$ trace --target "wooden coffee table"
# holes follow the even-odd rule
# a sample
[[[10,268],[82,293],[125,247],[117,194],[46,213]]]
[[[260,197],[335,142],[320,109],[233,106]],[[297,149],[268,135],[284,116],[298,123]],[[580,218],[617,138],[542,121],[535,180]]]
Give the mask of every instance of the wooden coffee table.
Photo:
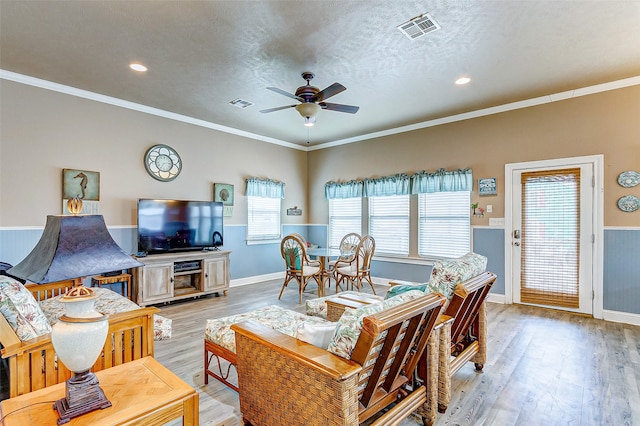
[[[184,425],[197,426],[199,419],[199,399],[198,392],[150,356],[101,371],[96,373],[103,391],[112,404],[109,408],[94,411],[73,419],[66,425],[159,425],[181,417]],[[4,419],[4,426],[21,425],[55,425],[59,415],[53,408],[53,401],[64,397],[66,384],[62,383],[3,401],[0,405],[0,413]]]

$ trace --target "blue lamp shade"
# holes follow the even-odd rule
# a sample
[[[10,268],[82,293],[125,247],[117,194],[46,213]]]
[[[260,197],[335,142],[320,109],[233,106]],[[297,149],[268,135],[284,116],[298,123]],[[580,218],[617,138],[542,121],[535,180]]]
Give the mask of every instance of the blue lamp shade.
[[[49,215],[42,236],[30,254],[18,264],[6,272],[12,275],[39,284],[68,280],[86,276],[96,275],[111,271],[119,270],[142,266],[142,264],[134,259],[123,251],[112,238],[107,229],[102,215],[81,215],[71,216]]]

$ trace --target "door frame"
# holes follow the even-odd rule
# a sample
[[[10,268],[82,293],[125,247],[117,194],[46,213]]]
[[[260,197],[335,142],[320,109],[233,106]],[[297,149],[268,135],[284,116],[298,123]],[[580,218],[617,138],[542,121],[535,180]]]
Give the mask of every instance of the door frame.
[[[588,163],[593,165],[594,186],[593,201],[593,232],[595,239],[593,243],[593,263],[591,268],[593,297],[592,304],[592,317],[599,319],[603,319],[603,273],[604,221],[604,154],[586,156],[554,159],[505,164],[505,230],[504,234],[505,270],[505,304],[513,304],[512,260],[512,242],[511,233],[513,229],[512,198],[512,175],[515,170],[526,169],[540,169],[575,165]]]

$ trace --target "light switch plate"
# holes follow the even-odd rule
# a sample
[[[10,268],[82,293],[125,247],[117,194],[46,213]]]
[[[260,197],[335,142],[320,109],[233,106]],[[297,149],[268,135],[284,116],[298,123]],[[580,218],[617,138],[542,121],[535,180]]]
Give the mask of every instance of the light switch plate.
[[[504,218],[489,218],[489,225],[492,226],[504,226]]]

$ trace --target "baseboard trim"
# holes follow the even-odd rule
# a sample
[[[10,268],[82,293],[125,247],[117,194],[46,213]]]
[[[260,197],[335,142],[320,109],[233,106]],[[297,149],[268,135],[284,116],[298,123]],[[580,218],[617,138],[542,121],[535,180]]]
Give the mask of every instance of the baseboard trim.
[[[506,303],[506,299],[505,295],[499,294],[494,294],[488,293],[486,301],[488,302],[495,303],[504,304]]]
[[[632,325],[640,326],[640,314],[629,313],[617,311],[603,310],[603,319],[609,321],[629,324]]]
[[[230,287],[237,287],[247,285],[254,284],[265,281],[280,279],[284,279],[284,271],[278,272],[269,274],[259,275],[242,278],[236,279],[232,279],[230,282]]]

